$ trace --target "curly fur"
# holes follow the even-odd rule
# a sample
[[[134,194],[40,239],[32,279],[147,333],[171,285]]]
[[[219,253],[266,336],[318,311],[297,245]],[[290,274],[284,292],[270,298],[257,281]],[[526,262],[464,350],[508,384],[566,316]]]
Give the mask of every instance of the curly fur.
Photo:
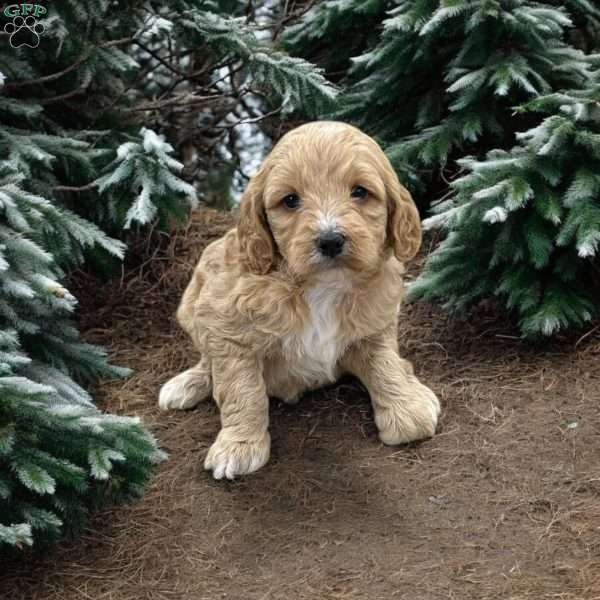
[[[178,307],[177,318],[203,357],[198,364],[168,381],[161,390],[159,402],[161,409],[188,408],[212,394],[220,410],[222,427],[204,462],[216,479],[249,473],[263,466],[269,459],[268,396],[274,396],[292,404],[307,390],[335,381],[342,373],[349,372],[360,378],[370,393],[381,440],[387,444],[398,444],[434,435],[440,408],[435,394],[417,380],[409,363],[399,357],[397,339],[398,311],[402,296],[403,263],[412,258],[420,248],[421,234],[419,215],[407,190],[402,187],[384,153],[373,139],[351,126],[335,122],[315,122],[300,127],[283,136],[248,185],[241,202],[239,225],[206,248]],[[332,259],[319,253],[316,242],[323,230],[334,230],[346,236],[342,254]],[[301,199],[298,208],[288,208],[281,199],[294,192]],[[366,198],[354,199],[350,191],[359,184],[369,192]]]

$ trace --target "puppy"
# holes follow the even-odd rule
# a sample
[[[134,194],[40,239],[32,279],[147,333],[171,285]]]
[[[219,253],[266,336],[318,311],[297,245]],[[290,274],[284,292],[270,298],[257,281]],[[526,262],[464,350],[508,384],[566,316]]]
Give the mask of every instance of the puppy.
[[[270,447],[268,399],[270,395],[294,404],[303,392],[335,381],[344,372],[357,376],[369,390],[380,439],[386,444],[399,444],[433,436],[441,406],[433,392],[415,377],[411,364],[399,357],[397,337],[398,312],[403,293],[403,264],[415,255],[422,241],[419,216],[408,190],[401,186],[386,156],[374,140],[356,128],[339,122],[314,122],[290,131],[278,142],[250,182],[241,200],[239,225],[206,248],[178,307],[177,318],[201,354],[198,364],[168,381],[160,390],[160,409],[188,409],[212,394],[220,410],[222,427],[204,462],[217,480],[254,472],[269,460]]]

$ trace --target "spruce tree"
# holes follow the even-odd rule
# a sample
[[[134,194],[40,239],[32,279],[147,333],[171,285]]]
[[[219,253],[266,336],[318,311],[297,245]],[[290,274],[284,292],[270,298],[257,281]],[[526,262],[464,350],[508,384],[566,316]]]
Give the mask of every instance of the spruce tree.
[[[539,2],[527,0],[394,0],[386,3],[388,11],[380,26],[378,39],[352,60],[352,65],[342,83],[346,90],[332,116],[355,123],[380,140],[403,181],[412,189],[421,205],[426,206],[432,195],[444,190],[448,179],[457,171],[455,160],[470,153],[484,156],[487,151],[496,148],[509,149],[515,141],[514,133],[524,129],[531,123],[528,114],[514,114],[514,107],[536,96],[560,89],[582,85],[586,81],[588,66],[582,53],[567,41],[573,21],[561,2]],[[290,49],[310,57],[315,31],[322,31],[329,18],[341,21],[340,12],[359,27],[362,20],[361,12],[353,10],[351,2],[319,3],[303,19],[304,33],[299,25],[286,40]],[[329,56],[346,47],[347,40],[332,35]],[[567,6],[598,12],[587,0],[572,0]]]
[[[74,319],[76,300],[68,290],[68,276],[74,267],[89,263],[103,269],[124,256],[128,231],[152,224],[163,228],[172,217],[183,218],[202,195],[208,167],[215,157],[235,159],[228,150],[233,124],[246,119],[261,120],[260,99],[267,94],[278,112],[299,108],[325,110],[336,94],[317,69],[258,40],[255,25],[244,17],[245,2],[196,0],[152,3],[69,0],[50,4],[27,30],[29,44],[21,44],[22,23],[13,15],[3,17],[11,43],[0,46],[0,551],[40,546],[81,527],[89,510],[108,499],[138,495],[156,463],[163,457],[154,438],[133,418],[103,414],[96,408],[84,387],[99,377],[126,375],[126,370],[108,365],[104,351],[81,340]],[[200,164],[200,169],[186,173],[187,167]]]
[[[448,235],[428,258],[424,271],[410,289],[410,297],[444,302],[449,309],[460,310],[486,297],[497,297],[508,310],[518,316],[521,329],[526,336],[550,335],[567,328],[580,326],[598,314],[600,292],[600,73],[596,72],[588,87],[580,90],[568,90],[536,98],[521,109],[528,114],[547,114],[538,125],[517,135],[520,143],[509,151],[493,150],[483,161],[468,157],[459,162],[469,172],[453,183],[453,196],[436,206],[436,214],[425,222],[426,227],[443,227]]]
[[[126,370],[109,366],[101,349],[81,341],[71,317],[77,302],[62,283],[65,274],[61,265],[73,265],[88,248],[99,247],[117,257],[123,257],[124,245],[108,237],[96,226],[50,200],[25,190],[28,181],[25,173],[11,169],[10,160],[0,160],[0,291],[0,551],[7,545],[21,547],[56,540],[66,532],[79,530],[89,509],[104,499],[126,497],[139,494],[154,465],[162,456],[155,441],[136,419],[106,415],[96,409],[82,384],[100,376],[111,377],[126,375]]]

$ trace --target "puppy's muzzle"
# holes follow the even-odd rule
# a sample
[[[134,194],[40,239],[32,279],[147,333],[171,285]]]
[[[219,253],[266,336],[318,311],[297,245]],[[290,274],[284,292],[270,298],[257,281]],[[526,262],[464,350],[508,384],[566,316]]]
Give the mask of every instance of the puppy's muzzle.
[[[330,231],[320,234],[316,240],[317,250],[324,256],[331,258],[338,256],[342,252],[346,239],[344,235],[338,232]]]

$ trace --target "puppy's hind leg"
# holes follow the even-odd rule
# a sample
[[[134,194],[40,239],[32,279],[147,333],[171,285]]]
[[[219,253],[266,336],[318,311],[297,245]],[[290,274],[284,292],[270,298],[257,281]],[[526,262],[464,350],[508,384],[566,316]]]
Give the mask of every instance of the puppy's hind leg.
[[[210,396],[212,391],[211,363],[209,359],[203,357],[195,366],[179,374],[172,378],[162,386],[159,395],[159,408],[164,411],[175,409],[182,410],[192,408],[204,399]]]

